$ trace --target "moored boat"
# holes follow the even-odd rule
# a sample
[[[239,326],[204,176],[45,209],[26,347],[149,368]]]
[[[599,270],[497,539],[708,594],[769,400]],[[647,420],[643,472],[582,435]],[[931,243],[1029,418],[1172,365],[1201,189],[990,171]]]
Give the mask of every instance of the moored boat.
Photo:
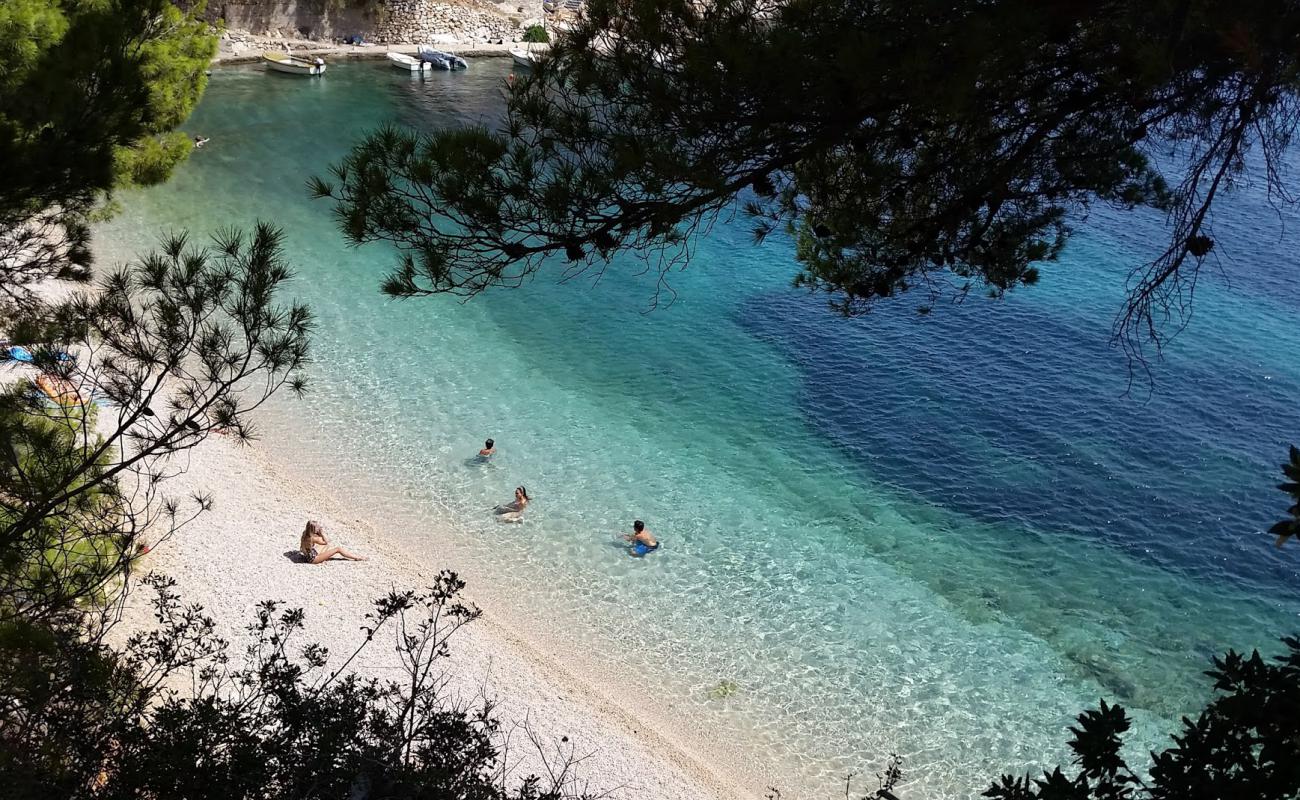
[[[468,69],[468,63],[462,58],[453,53],[437,50],[427,45],[420,45],[419,50],[419,58],[435,69],[449,70]]]
[[[318,57],[310,59],[296,57],[287,53],[272,51],[265,51],[262,57],[264,62],[269,69],[290,74],[311,75],[321,75],[326,69],[326,63]]]
[[[520,49],[517,48],[508,50],[515,64],[519,66],[531,69],[535,64],[541,60],[541,55],[530,50]]]
[[[395,52],[388,52],[386,56],[392,66],[398,69],[405,70],[411,72],[419,72],[428,70],[431,66],[424,62],[419,58],[406,54]]]

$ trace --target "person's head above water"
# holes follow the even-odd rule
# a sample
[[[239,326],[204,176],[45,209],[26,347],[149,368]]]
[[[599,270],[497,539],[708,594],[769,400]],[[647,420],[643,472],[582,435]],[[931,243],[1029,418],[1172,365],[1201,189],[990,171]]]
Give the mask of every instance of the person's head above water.
[[[635,532],[639,533],[643,531],[645,527],[644,521],[639,520],[635,520],[633,523],[633,528]]]
[[[485,449],[492,449],[494,446],[494,440],[490,438],[485,440]]]
[[[528,494],[524,486],[518,486],[515,491],[517,496],[525,500],[528,500]]]

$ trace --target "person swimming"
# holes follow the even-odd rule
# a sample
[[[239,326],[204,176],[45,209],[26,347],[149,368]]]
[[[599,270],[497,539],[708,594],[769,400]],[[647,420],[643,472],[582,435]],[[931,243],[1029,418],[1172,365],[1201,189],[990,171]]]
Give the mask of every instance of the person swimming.
[[[480,459],[490,459],[495,453],[494,439],[488,438],[485,442],[484,446],[477,454]]]
[[[632,544],[631,553],[636,556],[644,556],[658,549],[660,545],[655,537],[645,526],[644,522],[636,519],[633,523],[633,533],[624,535],[624,539]]]
[[[194,148],[197,149],[201,148],[211,140],[207,137],[195,136],[193,142],[194,140]]]
[[[496,506],[494,512],[502,522],[521,522],[523,513],[529,504],[530,500],[525,487],[521,485],[516,488],[514,499],[511,503]]]

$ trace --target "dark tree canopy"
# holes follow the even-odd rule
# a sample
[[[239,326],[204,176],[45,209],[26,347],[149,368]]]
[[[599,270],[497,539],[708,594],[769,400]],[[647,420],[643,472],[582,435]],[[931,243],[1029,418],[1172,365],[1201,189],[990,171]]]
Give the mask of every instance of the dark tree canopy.
[[[126,180],[152,184],[166,178],[189,148],[176,148],[172,130],[186,119],[201,95],[209,62],[215,51],[215,39],[202,21],[179,10],[168,0],[8,0],[0,11],[0,160],[0,198],[6,211],[25,203],[29,211],[38,211],[55,204],[69,204]]]
[[[1213,247],[1210,208],[1254,148],[1276,182],[1279,154],[1295,128],[1300,7],[1284,0],[1117,0],[1094,2],[883,0],[590,0],[582,24],[559,38],[548,59],[511,85],[503,130],[379,131],[364,139],[315,192],[335,198],[341,227],[352,243],[391,240],[403,250],[403,260],[384,285],[392,295],[473,294],[493,285],[516,285],[552,254],[568,260],[567,272],[604,268],[613,254],[631,250],[664,271],[689,257],[689,235],[739,207],[751,216],[758,240],[780,226],[792,231],[801,268],[797,284],[828,294],[845,313],[863,312],[876,300],[917,286],[937,294],[983,289],[996,294],[1037,279],[1037,265],[1055,258],[1068,237],[1071,217],[1093,203],[1166,208],[1172,221],[1168,250],[1134,275],[1132,303],[1121,323],[1133,342],[1159,334],[1170,313],[1180,321],[1197,268]],[[1162,176],[1152,156],[1178,170]]]
[[[195,10],[182,12],[168,0],[5,0],[0,3],[0,312],[27,301],[26,286],[49,277],[84,281],[90,279],[87,216],[115,186],[160,183],[192,149],[188,137],[173,129],[186,119],[201,96],[217,41]]]
[[[1277,535],[1276,546],[1280,548],[1293,536],[1300,536],[1300,448],[1293,446],[1289,447],[1288,461],[1281,465],[1285,481],[1277,486],[1281,491],[1285,492],[1293,503],[1287,510],[1287,518],[1276,523],[1270,528],[1270,533]]]
[[[132,636],[123,648],[108,647],[101,626],[82,627],[62,621],[44,630],[10,629],[0,639],[0,795],[15,800],[243,800],[327,798],[438,800],[595,800],[604,794],[589,791],[577,771],[583,756],[571,745],[554,750],[523,729],[543,766],[544,777],[516,774],[518,751],[509,749],[507,731],[494,719],[491,699],[462,699],[449,687],[443,667],[456,632],[479,616],[479,610],[459,597],[464,584],[454,573],[442,571],[424,591],[393,592],[377,600],[342,667],[376,644],[396,653],[396,669],[383,680],[364,678],[331,666],[326,648],[303,640],[304,611],[265,601],[256,607],[242,654],[217,635],[215,622],[199,607],[183,605],[168,578],[148,577],[157,626]]]

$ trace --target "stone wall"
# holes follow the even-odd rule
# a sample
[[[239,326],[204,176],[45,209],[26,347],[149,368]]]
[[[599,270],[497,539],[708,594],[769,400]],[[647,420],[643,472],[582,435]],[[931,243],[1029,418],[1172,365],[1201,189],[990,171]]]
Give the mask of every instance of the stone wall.
[[[501,40],[509,42],[523,35],[516,19],[503,13],[494,6],[471,0],[375,0],[360,5],[353,0],[209,0],[205,16],[214,21],[221,19],[228,30],[324,41],[360,34],[367,40],[380,43],[425,43],[439,38],[467,42]]]
[[[489,6],[466,3],[455,4],[433,0],[385,0],[386,18],[376,28],[373,35],[376,42],[429,42],[435,37],[453,36],[457,41],[512,41],[522,34],[517,22]]]
[[[206,15],[209,19],[223,21],[227,29],[233,31],[245,31],[256,34],[278,34],[288,37],[326,41],[356,34],[364,35],[375,29],[377,22],[375,12],[351,4],[333,3],[328,0],[208,0]]]

